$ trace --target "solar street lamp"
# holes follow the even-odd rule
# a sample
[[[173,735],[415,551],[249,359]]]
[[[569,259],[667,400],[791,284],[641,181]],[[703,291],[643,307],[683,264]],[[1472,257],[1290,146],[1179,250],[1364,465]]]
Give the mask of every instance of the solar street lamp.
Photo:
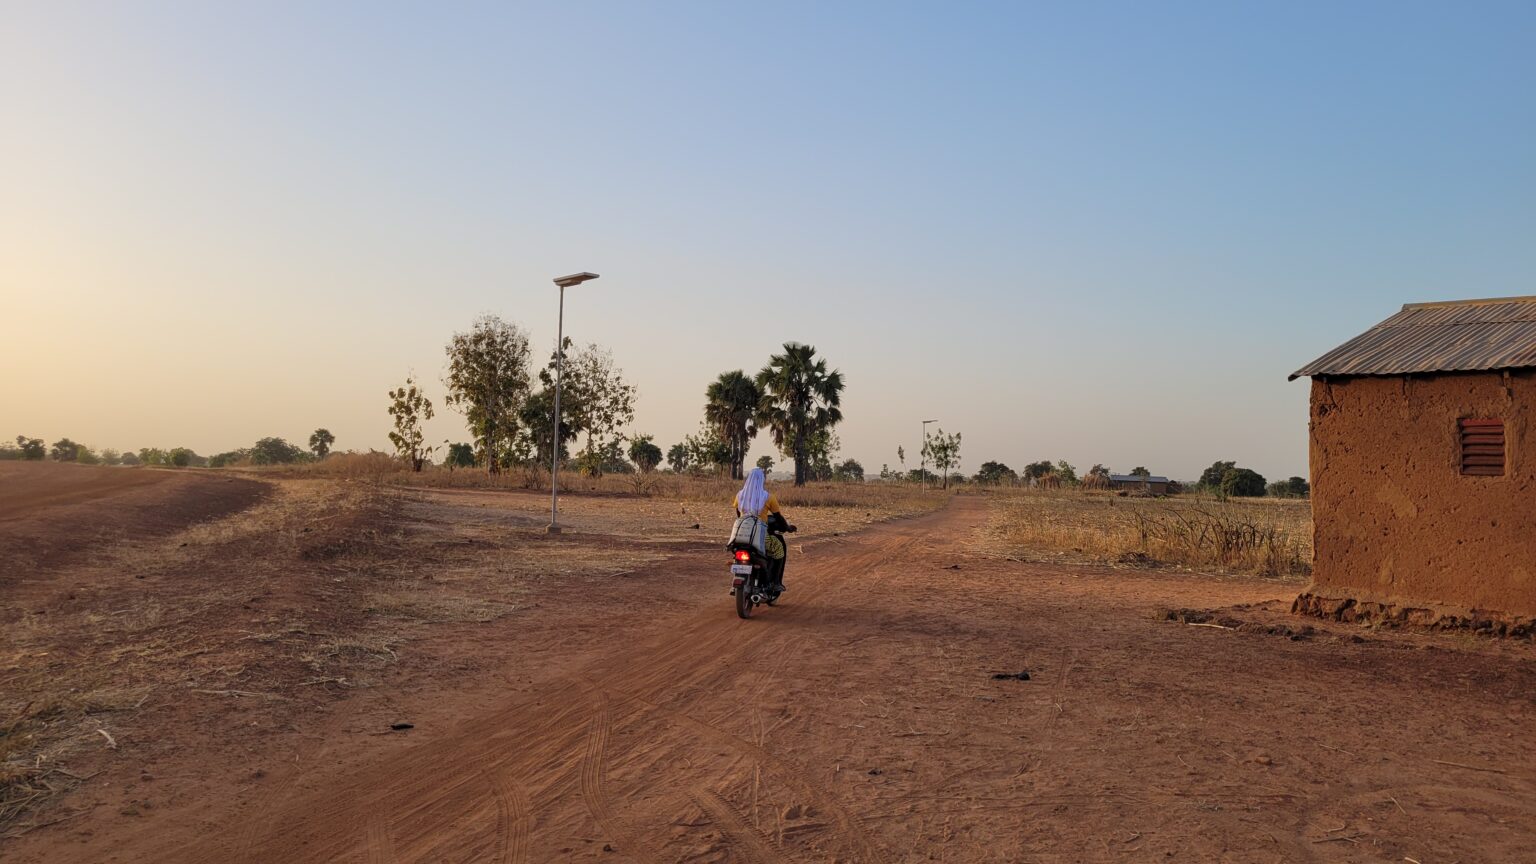
[[[920,451],[920,480],[926,487],[926,459],[927,441],[926,426],[937,421],[931,419],[922,421],[922,445]]]
[[[554,283],[559,287],[559,312],[557,330],[557,361],[552,432],[551,520],[547,530],[547,534],[559,534],[561,530],[558,521],[558,478],[559,456],[561,383],[564,351],[563,338],[563,305],[564,289],[599,278],[598,274],[584,271],[554,279]]]

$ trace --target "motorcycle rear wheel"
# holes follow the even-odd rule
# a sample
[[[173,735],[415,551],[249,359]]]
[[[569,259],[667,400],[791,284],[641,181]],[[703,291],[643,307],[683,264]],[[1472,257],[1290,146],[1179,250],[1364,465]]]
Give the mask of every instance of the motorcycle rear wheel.
[[[736,612],[741,619],[748,619],[752,616],[751,584],[753,580],[749,578],[736,588],[735,595]]]

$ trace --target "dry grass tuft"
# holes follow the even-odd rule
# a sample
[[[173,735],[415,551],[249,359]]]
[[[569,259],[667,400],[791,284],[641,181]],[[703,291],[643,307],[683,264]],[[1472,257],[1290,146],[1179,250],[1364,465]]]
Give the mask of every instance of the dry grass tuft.
[[[1161,563],[1270,577],[1302,576],[1310,573],[1312,555],[1309,501],[1236,499],[1225,501],[1191,496],[1167,498],[1134,498],[1075,491],[1019,490],[996,493],[988,538],[994,543],[1027,555],[1049,554],[1110,563]]]

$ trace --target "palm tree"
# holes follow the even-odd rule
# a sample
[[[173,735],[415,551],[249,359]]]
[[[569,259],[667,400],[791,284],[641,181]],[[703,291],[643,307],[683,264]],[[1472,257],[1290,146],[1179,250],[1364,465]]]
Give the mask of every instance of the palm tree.
[[[743,465],[752,439],[757,433],[758,429],[754,422],[761,395],[757,385],[741,369],[720,374],[716,381],[710,383],[706,391],[705,421],[717,429],[730,448],[731,479],[742,479],[745,474]]]
[[[844,382],[839,370],[828,371],[825,359],[816,359],[814,347],[797,343],[785,343],[784,353],[771,356],[769,362],[757,376],[756,383],[762,394],[757,415],[758,425],[767,427],[780,450],[792,455],[795,462],[795,486],[804,486],[807,472],[809,439],[817,432],[828,430],[842,419],[839,404]]]

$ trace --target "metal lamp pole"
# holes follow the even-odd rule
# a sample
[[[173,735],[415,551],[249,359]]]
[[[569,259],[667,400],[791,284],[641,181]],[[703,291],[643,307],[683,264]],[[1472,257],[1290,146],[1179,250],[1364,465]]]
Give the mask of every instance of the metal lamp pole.
[[[560,423],[561,382],[563,370],[563,302],[564,290],[587,281],[599,278],[598,273],[583,272],[557,278],[553,281],[559,287],[559,310],[557,330],[556,375],[552,431],[551,521],[546,530],[548,534],[560,534],[561,529],[558,523],[558,482]]]
[[[926,457],[927,443],[926,426],[931,423],[938,422],[935,420],[923,420],[922,423],[922,445],[920,451],[920,479],[926,487]]]

